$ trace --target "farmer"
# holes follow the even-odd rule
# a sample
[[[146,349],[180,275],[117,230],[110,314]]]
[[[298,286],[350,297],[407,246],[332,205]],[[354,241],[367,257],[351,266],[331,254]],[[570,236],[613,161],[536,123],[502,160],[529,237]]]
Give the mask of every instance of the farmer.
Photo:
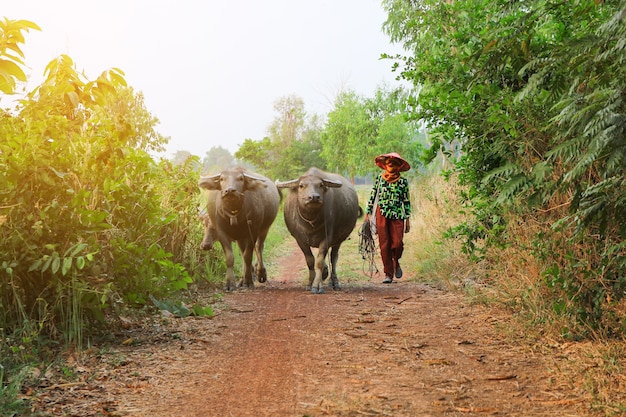
[[[370,215],[375,214],[376,229],[379,239],[379,245],[385,277],[383,283],[388,284],[392,283],[394,278],[401,278],[403,273],[399,261],[402,256],[404,247],[403,238],[410,230],[409,218],[411,213],[411,207],[409,191],[409,183],[407,179],[401,176],[401,172],[410,170],[410,164],[397,153],[394,152],[380,155],[375,158],[375,164],[384,171],[377,176],[367,204],[365,222],[370,221]]]

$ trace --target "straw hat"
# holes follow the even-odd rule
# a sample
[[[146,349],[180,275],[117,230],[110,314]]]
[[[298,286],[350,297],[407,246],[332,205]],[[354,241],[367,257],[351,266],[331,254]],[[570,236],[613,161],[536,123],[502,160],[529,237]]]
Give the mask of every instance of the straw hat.
[[[410,170],[410,164],[396,152],[390,152],[392,153],[383,154],[376,157],[375,160],[376,165],[382,169],[385,169],[385,165],[387,160],[391,158],[393,159],[397,159],[400,163],[399,171],[402,172]]]

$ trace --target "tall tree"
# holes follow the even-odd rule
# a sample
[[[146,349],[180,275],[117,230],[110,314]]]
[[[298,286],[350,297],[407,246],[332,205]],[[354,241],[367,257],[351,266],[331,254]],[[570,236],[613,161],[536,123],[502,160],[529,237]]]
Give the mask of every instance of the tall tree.
[[[335,101],[333,110],[329,112],[327,120],[322,136],[322,155],[331,170],[353,177],[366,169],[367,163],[364,156],[370,154],[370,149],[376,146],[377,131],[379,126],[376,119],[370,117],[364,99],[353,91],[347,90],[338,95]]]
[[[286,147],[290,146],[293,142],[301,139],[306,120],[306,113],[304,107],[304,102],[302,98],[296,95],[283,96],[274,102],[274,109],[276,116],[274,120],[268,128],[268,133],[271,141]]]

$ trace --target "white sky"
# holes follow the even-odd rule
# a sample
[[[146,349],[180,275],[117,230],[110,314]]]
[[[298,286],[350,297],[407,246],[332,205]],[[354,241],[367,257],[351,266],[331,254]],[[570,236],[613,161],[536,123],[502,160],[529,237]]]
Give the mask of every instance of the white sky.
[[[333,99],[341,89],[348,88],[369,97],[379,85],[396,85],[396,74],[391,72],[392,60],[379,60],[380,53],[396,53],[400,47],[391,45],[380,29],[386,17],[379,0],[241,0],[237,1],[219,0],[21,0],[3,2],[0,17],[29,20],[39,25],[43,31],[30,31],[23,46],[31,78],[28,90],[42,82],[45,65],[60,54],[68,54],[89,79],[95,79],[102,71],[115,67],[124,71],[129,85],[144,94],[147,109],[161,121],[156,130],[170,138],[167,157],[179,150],[186,150],[203,157],[212,146],[221,146],[234,153],[245,139],[262,140],[275,116],[273,105],[278,98],[293,94],[302,97],[308,112],[324,115],[332,108]]]

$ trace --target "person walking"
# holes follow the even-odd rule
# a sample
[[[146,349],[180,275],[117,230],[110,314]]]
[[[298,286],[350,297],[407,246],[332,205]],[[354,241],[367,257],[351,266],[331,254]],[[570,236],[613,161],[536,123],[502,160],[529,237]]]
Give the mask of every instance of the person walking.
[[[399,262],[404,250],[404,234],[410,232],[410,225],[409,218],[411,214],[411,206],[408,180],[399,173],[410,170],[410,164],[397,153],[394,152],[380,155],[375,158],[376,165],[384,171],[377,176],[368,200],[364,222],[370,221],[370,216],[374,214],[376,229],[379,240],[379,245],[385,277],[382,283],[389,284],[393,282],[394,277],[398,279],[402,277],[403,272]]]

